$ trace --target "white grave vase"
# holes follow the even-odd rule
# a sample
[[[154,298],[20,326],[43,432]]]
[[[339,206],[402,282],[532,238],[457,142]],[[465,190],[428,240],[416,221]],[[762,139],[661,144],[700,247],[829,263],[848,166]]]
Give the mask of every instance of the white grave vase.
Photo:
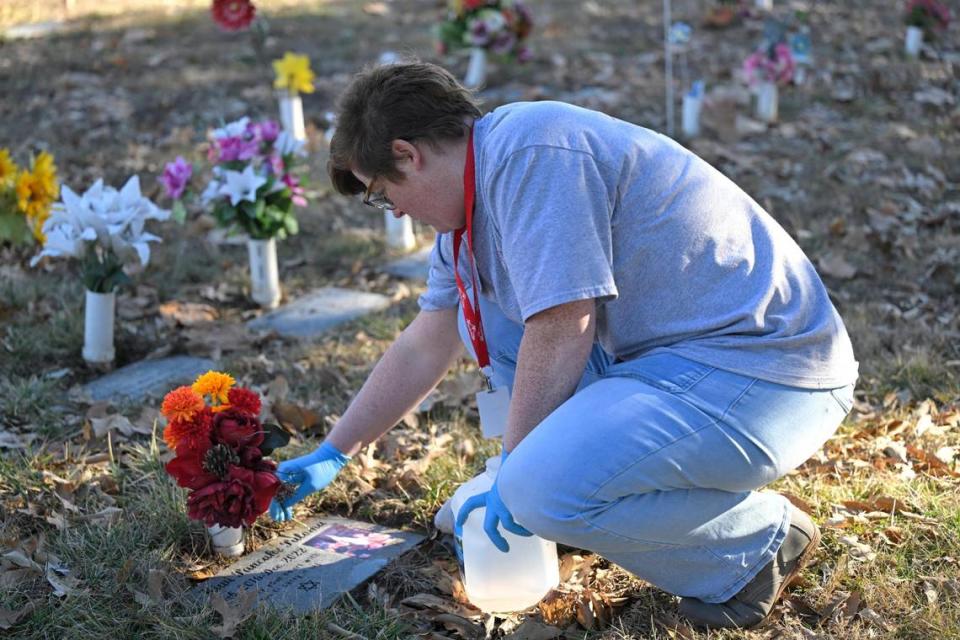
[[[700,115],[702,104],[702,97],[688,94],[683,95],[682,108],[682,130],[685,137],[689,138],[696,137],[700,132]]]
[[[240,527],[223,527],[219,525],[214,525],[207,528],[210,536],[213,549],[215,553],[224,556],[233,557],[242,555],[244,550],[243,537],[243,529]]]
[[[402,251],[412,251],[416,246],[416,241],[410,217],[406,215],[396,218],[391,211],[385,211],[385,224],[387,245],[392,249]]]
[[[295,139],[302,142],[306,141],[305,125],[301,97],[297,94],[292,94],[287,91],[279,91],[277,94],[278,98],[281,124],[284,130],[291,134]]]
[[[114,341],[115,307],[115,292],[97,293],[86,289],[85,312],[84,341],[82,356],[87,362],[101,364],[112,362],[115,356]]]
[[[773,82],[761,82],[757,88],[756,115],[760,120],[769,123],[775,122],[778,118],[778,86]]]
[[[471,49],[469,62],[464,84],[467,88],[474,89],[478,88],[484,83],[486,75],[486,50],[482,48],[476,47]]]
[[[923,43],[923,31],[921,28],[913,26],[908,26],[906,31],[905,40],[905,52],[909,57],[918,57]]]
[[[253,300],[263,307],[272,309],[278,306],[281,296],[279,280],[275,237],[266,240],[248,239],[248,251],[250,264],[251,282],[251,296]]]

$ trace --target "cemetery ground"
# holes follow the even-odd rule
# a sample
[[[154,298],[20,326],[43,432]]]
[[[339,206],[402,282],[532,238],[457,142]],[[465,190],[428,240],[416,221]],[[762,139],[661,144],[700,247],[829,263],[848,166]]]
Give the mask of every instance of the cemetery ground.
[[[675,3],[675,17],[696,25],[689,65],[708,83],[704,134],[688,145],[743,187],[781,222],[817,265],[848,327],[862,371],[852,413],[820,453],[771,488],[784,493],[822,524],[823,548],[768,624],[755,631],[700,632],[675,616],[675,599],[585,552],[562,548],[562,587],[536,610],[506,618],[484,618],[464,604],[455,561],[432,525],[433,515],[458,484],[475,474],[499,445],[481,440],[472,399],[477,375],[465,359],[422,408],[352,462],[330,488],[304,501],[297,514],[326,513],[419,531],[429,539],[327,611],[309,616],[239,607],[216,611],[208,601],[189,599],[189,589],[225,564],[211,555],[203,526],[186,518],[183,494],[162,469],[169,454],[159,437],[158,400],[93,404],[79,390],[100,375],[79,357],[83,331],[83,286],[63,262],[28,267],[30,251],[3,249],[0,272],[0,630],[17,638],[480,638],[960,638],[960,320],[960,78],[960,43],[956,23],[918,62],[903,59],[899,2],[807,2],[816,63],[807,85],[782,90],[781,123],[768,127],[751,119],[747,94],[732,73],[759,38],[762,20],[750,16],[723,31],[701,29],[698,2]],[[414,53],[464,74],[465,58],[434,54],[429,30],[442,2],[259,2],[270,23],[267,59],[291,50],[311,56],[318,91],[303,98],[311,136],[310,206],[300,214],[301,233],[278,244],[285,304],[325,285],[387,295],[392,305],[306,341],[248,329],[245,322],[262,314],[248,299],[245,247],[218,240],[209,217],[194,211],[185,224],[164,223],[151,265],[118,295],[117,366],[181,354],[206,358],[265,396],[272,417],[295,435],[280,457],[311,451],[342,412],[381,353],[415,314],[422,283],[387,275],[381,215],[331,193],[324,177],[326,112],[354,70],[388,50]],[[247,36],[218,32],[201,3],[78,2],[76,17],[63,29],[41,37],[0,39],[0,142],[17,153],[45,148],[54,153],[62,182],[79,191],[101,176],[114,186],[138,172],[149,196],[163,163],[177,154],[200,158],[206,127],[244,115],[275,116],[269,71],[254,58]],[[486,107],[520,99],[561,99],[655,128],[664,129],[660,2],[531,2],[537,18],[534,61],[523,67],[493,67],[483,97]],[[247,552],[296,527],[261,518],[248,532]],[[60,2],[28,19],[59,18]],[[10,10],[0,20],[24,19]]]

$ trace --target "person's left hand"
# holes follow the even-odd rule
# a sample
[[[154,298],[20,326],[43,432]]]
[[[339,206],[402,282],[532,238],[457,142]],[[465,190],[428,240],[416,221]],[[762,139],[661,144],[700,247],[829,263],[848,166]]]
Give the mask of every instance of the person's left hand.
[[[533,535],[532,533],[517,523],[502,500],[499,494],[497,477],[489,491],[470,497],[463,505],[457,515],[455,526],[455,535],[462,538],[462,527],[473,510],[481,507],[485,507],[484,524],[484,530],[495,547],[503,552],[509,552],[509,544],[498,530],[498,524],[502,524],[504,529],[519,536],[528,537]],[[503,462],[506,458],[506,453],[503,453]]]

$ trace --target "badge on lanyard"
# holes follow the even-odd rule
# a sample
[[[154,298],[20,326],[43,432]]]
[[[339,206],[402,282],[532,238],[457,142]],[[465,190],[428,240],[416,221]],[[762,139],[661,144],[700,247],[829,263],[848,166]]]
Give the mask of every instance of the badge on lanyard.
[[[509,388],[505,387],[498,388],[481,391],[476,394],[476,400],[480,418],[481,430],[484,438],[502,437],[505,433],[510,400]]]
[[[454,272],[466,326],[481,370],[485,377],[487,389],[476,394],[477,405],[480,414],[481,428],[484,437],[490,438],[505,435],[510,398],[508,387],[493,388],[490,382],[492,371],[480,313],[478,286],[473,248],[472,224],[474,209],[475,187],[475,166],[473,142],[473,134],[472,129],[468,138],[464,174],[464,193],[465,227],[454,232],[453,252]],[[466,232],[466,247],[470,261],[473,290],[473,300],[467,295],[465,286],[460,277],[458,265],[459,251]]]

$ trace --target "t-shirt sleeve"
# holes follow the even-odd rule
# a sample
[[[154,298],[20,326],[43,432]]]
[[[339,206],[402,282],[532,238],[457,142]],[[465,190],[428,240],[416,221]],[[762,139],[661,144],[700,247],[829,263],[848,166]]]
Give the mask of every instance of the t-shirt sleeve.
[[[425,311],[435,311],[455,307],[459,304],[458,293],[453,271],[452,254],[452,245],[450,234],[437,234],[434,245],[429,257],[429,267],[427,279],[427,289],[418,299],[419,308]]]
[[[524,320],[541,311],[564,303],[593,298],[605,301],[616,297],[618,293],[613,274],[611,217],[617,193],[607,187],[595,158],[589,153],[556,147],[536,146],[517,151],[497,168],[486,192],[487,208],[491,211],[500,235],[502,256]]]

